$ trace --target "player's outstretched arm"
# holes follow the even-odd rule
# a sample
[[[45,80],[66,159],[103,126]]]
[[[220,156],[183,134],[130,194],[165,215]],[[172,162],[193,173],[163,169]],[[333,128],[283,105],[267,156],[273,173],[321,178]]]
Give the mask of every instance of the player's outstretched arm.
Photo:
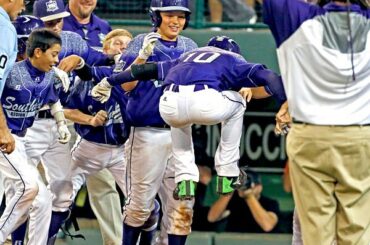
[[[66,118],[76,123],[83,125],[89,125],[94,127],[103,126],[106,121],[107,117],[108,116],[106,111],[102,110],[101,110],[97,113],[95,115],[91,115],[84,113],[77,109],[64,109],[64,113]]]

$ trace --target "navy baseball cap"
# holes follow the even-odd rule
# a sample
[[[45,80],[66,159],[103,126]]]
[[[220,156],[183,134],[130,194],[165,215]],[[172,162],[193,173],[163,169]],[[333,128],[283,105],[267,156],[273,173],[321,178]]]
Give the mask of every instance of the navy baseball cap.
[[[43,21],[45,22],[70,16],[69,12],[65,11],[65,6],[63,2],[63,0],[37,0],[34,2],[33,9],[33,15],[39,18]]]

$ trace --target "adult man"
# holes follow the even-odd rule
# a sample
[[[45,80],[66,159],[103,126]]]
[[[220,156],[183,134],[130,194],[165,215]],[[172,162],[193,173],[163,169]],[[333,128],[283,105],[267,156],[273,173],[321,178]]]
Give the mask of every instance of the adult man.
[[[264,23],[268,24],[276,41],[279,63],[288,100],[282,109],[281,116],[288,108],[293,121],[287,140],[287,150],[290,162],[290,173],[296,207],[302,230],[303,244],[331,244],[336,237],[338,244],[370,244],[370,216],[367,205],[370,201],[370,176],[369,172],[370,146],[370,98],[370,40],[368,39],[370,30],[370,11],[365,1],[350,0],[319,1],[319,5],[312,5],[302,1],[286,0],[263,0]]]
[[[66,10],[72,14],[64,19],[64,23],[63,30],[66,30],[74,32],[78,34],[87,42],[89,46],[99,49],[101,49],[103,42],[104,38],[111,30],[110,25],[104,20],[100,18],[93,13],[97,3],[97,0],[69,0]]]
[[[93,175],[89,175],[86,180],[88,195],[91,207],[98,221],[104,244],[119,243],[118,241],[122,241],[122,215],[120,211],[120,200],[119,195],[116,189],[116,183],[113,177],[108,170],[105,169]],[[112,30],[109,24],[104,20],[100,18],[93,13],[97,3],[97,0],[69,0],[65,10],[71,14],[63,19],[63,30],[76,33],[84,39],[90,47],[102,51],[103,41],[106,35]],[[110,52],[109,55],[116,55],[118,52]],[[108,206],[113,208],[108,209],[106,207]]]
[[[17,51],[17,43],[16,32],[13,25],[11,24],[11,20],[15,20],[18,15],[25,9],[25,4],[24,0],[18,0],[14,1],[6,0],[0,0],[0,28],[2,32],[3,37],[8,37],[4,39],[0,46],[0,99],[2,94],[3,88],[7,77],[16,59]],[[3,113],[2,107],[0,102],[0,151],[7,153],[11,153],[14,149],[15,145],[15,142],[7,126],[5,117]]]

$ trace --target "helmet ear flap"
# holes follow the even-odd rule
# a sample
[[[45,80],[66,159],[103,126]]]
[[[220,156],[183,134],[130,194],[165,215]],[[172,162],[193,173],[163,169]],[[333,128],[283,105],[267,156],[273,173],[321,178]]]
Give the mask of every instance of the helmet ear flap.
[[[161,25],[162,19],[159,11],[154,11],[150,10],[150,14],[152,25],[154,28],[158,28]]]

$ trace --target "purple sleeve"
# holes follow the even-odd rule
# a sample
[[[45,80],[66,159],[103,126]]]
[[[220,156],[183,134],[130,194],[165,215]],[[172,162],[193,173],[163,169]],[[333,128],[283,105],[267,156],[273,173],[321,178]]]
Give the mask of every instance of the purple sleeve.
[[[281,76],[277,75],[277,74],[270,70],[266,69],[262,68],[264,69],[257,69],[253,72],[250,75],[250,79],[251,79],[259,86],[265,86],[266,91],[270,94],[272,94],[275,99],[281,104],[285,102],[287,100],[284,89]]]
[[[300,26],[303,22],[314,17],[319,14],[325,12],[322,8],[316,5],[309,4],[303,1],[299,0],[263,0],[263,17],[264,23],[268,25],[275,39],[277,46],[278,47],[296,31]]]
[[[114,74],[107,78],[107,82],[108,81],[110,85],[115,86],[120,85],[124,83],[129,82],[136,80],[133,76],[131,72],[131,69],[129,68],[122,72]]]
[[[107,65],[113,60],[105,54],[92,48],[89,46],[88,45],[88,50],[86,56],[82,58],[84,58],[86,63],[90,65],[94,65],[98,66]]]

